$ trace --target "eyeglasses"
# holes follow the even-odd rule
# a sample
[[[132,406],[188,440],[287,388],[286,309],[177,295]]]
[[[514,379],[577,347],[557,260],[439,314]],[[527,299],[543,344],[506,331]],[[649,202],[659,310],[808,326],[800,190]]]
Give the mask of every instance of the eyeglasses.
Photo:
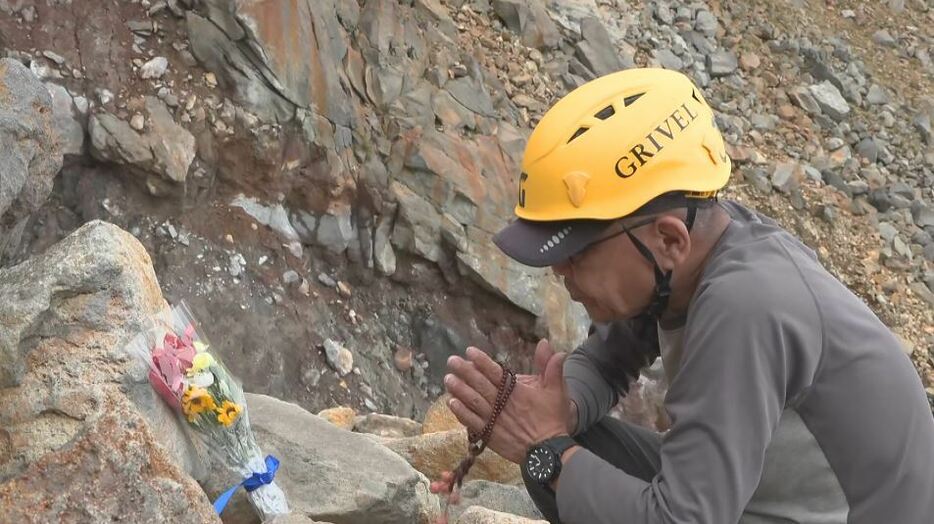
[[[617,221],[622,227],[621,231],[617,231],[598,239],[588,244],[582,249],[575,254],[570,256],[568,260],[572,265],[576,265],[592,248],[599,244],[623,234],[629,234],[637,228],[653,223],[658,217],[653,216],[644,219],[629,226],[624,225]]]

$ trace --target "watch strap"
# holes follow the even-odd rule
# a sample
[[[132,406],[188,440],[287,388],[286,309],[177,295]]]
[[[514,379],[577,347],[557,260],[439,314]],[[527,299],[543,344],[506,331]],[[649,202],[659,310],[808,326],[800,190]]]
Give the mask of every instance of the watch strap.
[[[574,439],[568,436],[559,436],[543,441],[542,445],[550,448],[557,455],[559,462],[561,457],[566,450],[578,444]]]
[[[578,444],[574,439],[568,436],[560,436],[547,439],[539,443],[536,447],[545,448],[549,449],[555,456],[556,461],[554,470],[551,476],[545,482],[541,482],[542,486],[550,492],[552,491],[550,484],[551,480],[559,476],[563,468],[561,457],[566,450]]]

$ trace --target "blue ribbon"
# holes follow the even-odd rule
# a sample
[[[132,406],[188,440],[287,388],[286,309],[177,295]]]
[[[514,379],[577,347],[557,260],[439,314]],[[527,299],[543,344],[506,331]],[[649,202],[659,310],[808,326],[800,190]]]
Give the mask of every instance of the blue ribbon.
[[[266,472],[262,473],[254,473],[239,484],[235,485],[220,496],[214,503],[214,510],[220,515],[237,489],[243,486],[247,492],[251,492],[274,481],[276,472],[279,466],[279,460],[271,454],[265,457]]]

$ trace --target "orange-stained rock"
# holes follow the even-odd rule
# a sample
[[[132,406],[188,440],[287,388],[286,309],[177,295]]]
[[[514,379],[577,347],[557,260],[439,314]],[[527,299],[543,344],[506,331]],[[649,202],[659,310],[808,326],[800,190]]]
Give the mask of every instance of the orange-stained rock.
[[[463,427],[448,406],[446,402],[451,398],[449,394],[444,394],[433,403],[426,412],[422,426],[422,433],[425,434],[438,432],[442,432],[454,429],[462,429]]]
[[[414,468],[433,480],[439,479],[442,471],[454,470],[467,451],[467,438],[465,428],[446,431],[423,434],[415,437],[386,441],[384,444],[407,460]],[[518,466],[501,457],[488,448],[478,458],[466,478],[492,481],[507,484],[521,483],[521,474]]]
[[[352,408],[344,406],[325,409],[318,413],[318,416],[323,418],[334,425],[342,429],[351,430],[354,428],[356,413]]]
[[[402,346],[398,346],[394,355],[394,362],[396,369],[402,372],[408,371],[413,366],[413,351],[410,349]]]

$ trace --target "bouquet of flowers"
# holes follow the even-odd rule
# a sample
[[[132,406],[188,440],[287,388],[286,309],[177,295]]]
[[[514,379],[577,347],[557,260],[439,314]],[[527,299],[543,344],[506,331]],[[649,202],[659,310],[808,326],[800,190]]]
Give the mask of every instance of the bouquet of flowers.
[[[182,302],[157,316],[149,327],[131,341],[128,348],[135,357],[148,366],[148,379],[153,388],[182,419],[183,425],[203,456],[207,454],[229,469],[242,480],[218,498],[214,506],[219,515],[238,488],[242,486],[247,490],[249,498],[261,519],[267,521],[277,515],[289,513],[286,497],[273,480],[280,462],[270,454],[264,458],[256,442],[250,426],[245,398],[241,386],[218,358],[201,332],[186,304]]]

